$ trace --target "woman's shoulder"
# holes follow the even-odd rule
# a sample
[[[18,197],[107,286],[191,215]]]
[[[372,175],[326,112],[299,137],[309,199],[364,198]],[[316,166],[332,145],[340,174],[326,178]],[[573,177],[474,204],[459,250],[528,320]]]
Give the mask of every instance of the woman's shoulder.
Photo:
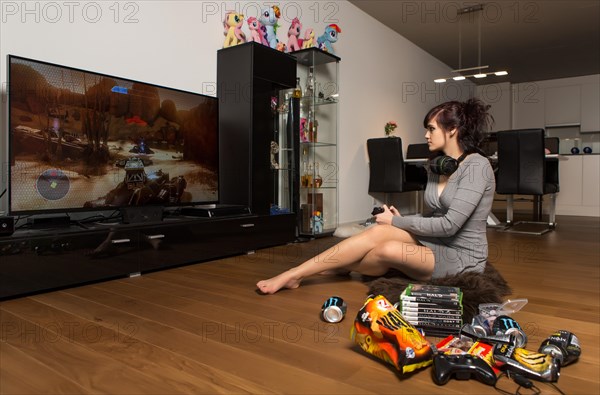
[[[468,163],[488,165],[490,165],[489,159],[485,156],[479,153],[471,153],[465,158],[465,162]]]
[[[478,174],[483,176],[477,179],[494,180],[493,169],[490,162],[488,158],[478,153],[474,153],[467,156],[464,161],[464,165],[462,174],[463,178],[470,174]],[[470,179],[472,177],[466,177]]]

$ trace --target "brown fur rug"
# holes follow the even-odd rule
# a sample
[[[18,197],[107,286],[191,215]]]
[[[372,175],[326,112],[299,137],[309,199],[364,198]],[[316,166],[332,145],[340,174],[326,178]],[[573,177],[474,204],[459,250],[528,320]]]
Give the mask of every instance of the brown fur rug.
[[[379,295],[383,295],[392,303],[398,302],[401,293],[410,283],[417,284],[427,284],[459,287],[463,293],[463,323],[470,323],[473,317],[478,314],[478,306],[482,303],[501,303],[505,300],[504,298],[512,293],[510,286],[498,271],[488,262],[483,273],[465,273],[432,280],[425,282],[421,282],[409,279],[399,272],[389,273],[382,277],[374,279],[372,278],[365,278],[369,287],[369,294]]]

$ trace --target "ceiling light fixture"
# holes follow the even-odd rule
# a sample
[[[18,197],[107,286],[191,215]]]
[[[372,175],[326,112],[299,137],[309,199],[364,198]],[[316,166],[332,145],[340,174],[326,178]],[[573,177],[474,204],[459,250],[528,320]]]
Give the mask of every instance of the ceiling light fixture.
[[[459,69],[450,71],[453,73],[461,73],[457,76],[433,79],[435,83],[443,83],[450,79],[457,81],[461,81],[471,77],[478,79],[487,77],[488,75],[503,76],[508,74],[506,70],[491,72],[482,72],[483,69],[489,68],[489,65],[481,66],[481,15],[478,19],[478,67],[462,68],[462,40],[461,21],[459,18]],[[483,10],[483,4],[475,5],[457,10],[457,14],[460,19],[460,15],[481,11]],[[473,74],[461,74],[466,71],[473,71],[476,70],[477,72]]]

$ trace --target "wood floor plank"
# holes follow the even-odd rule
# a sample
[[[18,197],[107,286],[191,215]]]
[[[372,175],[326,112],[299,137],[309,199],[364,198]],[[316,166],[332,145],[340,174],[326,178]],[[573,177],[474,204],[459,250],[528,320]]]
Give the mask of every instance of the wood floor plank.
[[[130,368],[110,358],[91,351],[66,339],[59,334],[53,332],[53,328],[41,326],[23,319],[11,313],[5,309],[3,313],[3,323],[11,326],[15,325],[21,328],[21,333],[9,332],[4,340],[7,344],[18,348],[45,365],[84,388],[84,391],[92,393],[97,392],[117,394],[157,394],[173,392],[173,387],[160,380]]]
[[[135,337],[154,344],[160,344],[172,352],[184,355],[194,360],[203,362],[221,370],[225,370],[238,377],[274,388],[286,388],[290,391],[294,388],[303,393],[314,393],[320,390],[332,393],[369,393],[373,391],[364,391],[359,388],[340,383],[328,377],[311,374],[302,368],[268,358],[259,353],[252,353],[235,347],[234,343],[223,343],[203,338],[200,326],[197,334],[187,332],[174,327],[175,322],[166,324],[153,320],[144,319],[141,315],[124,312],[121,308],[128,309],[127,305],[139,308],[144,306],[130,300],[119,302],[117,298],[111,298],[105,293],[101,293],[91,287],[84,287],[63,292],[65,297],[70,297],[70,309],[78,309],[78,305],[82,305],[77,314],[89,319],[95,319],[112,327],[124,322],[133,322],[138,328]],[[295,374],[303,375],[310,379],[295,383],[291,388],[288,377]],[[160,316],[154,317],[161,320]]]
[[[368,375],[371,365],[360,369],[366,374],[355,375],[356,365],[354,358],[350,359],[344,349],[351,349],[353,345],[349,338],[349,330],[344,324],[344,333],[340,333],[341,324],[324,323],[314,317],[310,317],[307,323],[295,316],[293,321],[276,321],[279,317],[271,317],[265,321],[251,314],[207,303],[189,303],[176,296],[162,294],[158,297],[144,289],[132,290],[132,283],[114,282],[99,285],[95,287],[119,293],[123,296],[127,295],[140,300],[152,301],[161,306],[170,308],[194,317],[186,319],[187,323],[179,328],[194,332],[197,328],[210,323],[202,335],[216,341],[233,343],[251,352],[263,353],[273,358],[296,365],[307,359],[315,360],[314,364],[309,365],[304,369],[369,390],[369,384],[365,382],[364,376]],[[177,321],[163,314],[169,322]],[[345,352],[339,352],[340,345]]]
[[[28,320],[36,319],[37,323],[51,331],[54,335],[66,338],[66,340],[85,347],[101,355],[114,358],[132,368],[152,376],[165,382],[178,393],[191,393],[196,391],[206,393],[245,393],[270,392],[267,388],[244,383],[244,386],[234,385],[236,378],[225,372],[217,372],[210,367],[169,352],[158,346],[143,342],[135,338],[136,327],[132,322],[115,329],[109,328],[31,299],[16,300],[5,310]]]
[[[85,388],[66,378],[42,363],[39,362],[18,348],[1,340],[0,345],[0,393],[5,394],[20,394],[24,395],[37,394],[68,394],[79,395],[84,393],[88,393]]]

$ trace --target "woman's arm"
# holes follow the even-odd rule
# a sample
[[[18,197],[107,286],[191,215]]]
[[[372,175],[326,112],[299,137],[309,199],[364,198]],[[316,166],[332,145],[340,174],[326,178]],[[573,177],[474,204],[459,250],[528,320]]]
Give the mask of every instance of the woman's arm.
[[[486,164],[489,168],[489,162],[473,161],[461,173],[458,180],[453,182],[458,182],[456,193],[446,214],[440,217],[420,217],[412,216],[408,217],[394,216],[392,220],[392,225],[408,231],[412,234],[422,236],[445,237],[452,236],[458,232],[476,209],[480,202],[485,191],[494,186],[489,178],[488,174],[494,174],[487,171]]]

